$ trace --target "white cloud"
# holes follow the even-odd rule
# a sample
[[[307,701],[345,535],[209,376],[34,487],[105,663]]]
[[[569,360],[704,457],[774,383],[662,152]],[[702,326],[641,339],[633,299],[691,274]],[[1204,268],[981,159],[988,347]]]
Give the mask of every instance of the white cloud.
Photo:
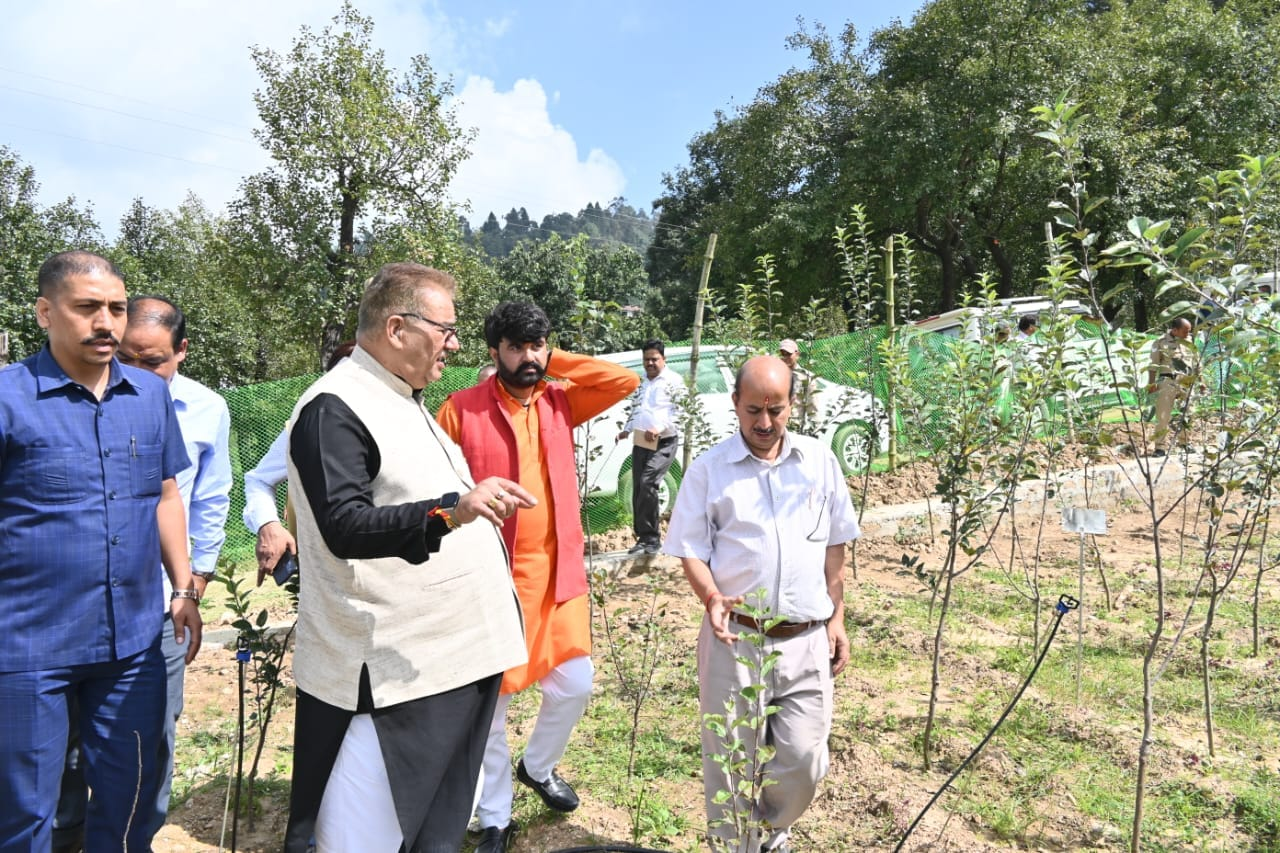
[[[36,171],[46,203],[74,195],[82,202],[91,202],[109,235],[133,198],[141,195],[150,205],[173,208],[192,190],[217,211],[233,198],[241,179],[263,168],[269,161],[250,134],[257,121],[251,93],[261,84],[248,49],[255,44],[286,54],[304,24],[319,32],[339,12],[339,1],[289,0],[47,0],[6,8],[5,26],[0,29],[0,143],[10,146]],[[374,40],[393,67],[405,68],[411,55],[427,52],[437,70],[447,73],[461,53],[458,31],[433,3],[404,0],[360,0],[360,10],[375,21]]]
[[[484,28],[487,35],[494,38],[499,38],[505,35],[510,29],[513,23],[513,17],[509,15],[498,19],[486,18],[484,22]]]
[[[461,165],[451,187],[456,201],[470,200],[473,224],[481,224],[491,210],[500,218],[511,208],[525,207],[532,218],[539,219],[550,213],[575,212],[590,202],[606,203],[622,194],[626,184],[621,166],[604,152],[594,148],[581,159],[572,134],[551,122],[545,90],[537,80],[519,79],[509,92],[498,92],[492,80],[470,76],[457,96],[457,113],[460,125],[477,129],[470,158]]]
[[[304,24],[319,33],[340,10],[336,0],[45,0],[12,7],[0,32],[0,143],[11,147],[36,170],[46,204],[74,195],[82,204],[90,202],[109,237],[133,199],[140,196],[150,205],[172,209],[193,191],[217,212],[233,199],[242,179],[266,167],[268,159],[251,134],[258,121],[251,94],[261,84],[248,49],[256,44],[286,55]],[[622,193],[625,182],[619,164],[598,149],[581,156],[570,132],[551,121],[546,93],[537,81],[523,80],[501,93],[490,80],[470,75],[457,98],[460,125],[477,129],[471,157],[456,176],[453,197],[470,200],[477,223],[489,212],[524,206],[533,215],[577,210],[589,202],[605,202]],[[425,52],[440,76],[457,76],[464,63],[478,69],[516,20],[511,16],[466,19],[446,17],[435,0],[360,0],[359,9],[375,21],[374,40],[392,67],[405,69],[411,56]]]

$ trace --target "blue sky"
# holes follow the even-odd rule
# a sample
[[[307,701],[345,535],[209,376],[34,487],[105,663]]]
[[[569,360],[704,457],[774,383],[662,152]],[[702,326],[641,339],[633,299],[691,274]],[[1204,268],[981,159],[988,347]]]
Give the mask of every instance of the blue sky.
[[[453,77],[460,122],[478,132],[471,154],[453,184],[454,200],[470,202],[473,222],[523,205],[534,219],[623,195],[635,207],[647,207],[661,193],[661,175],[685,163],[688,140],[711,126],[714,111],[749,102],[759,87],[806,59],[784,46],[799,17],[837,32],[850,20],[863,36],[899,17],[908,24],[921,0],[794,0],[785,3],[670,0],[548,0],[543,3],[365,0],[356,6],[375,20],[375,40],[393,66],[404,69],[410,56],[425,52],[439,74]],[[260,84],[247,50],[251,44],[286,52],[303,23],[319,30],[339,9],[338,0],[44,0],[9,8],[0,36],[0,141],[35,168],[46,204],[71,196],[91,204],[109,236],[133,197],[172,209],[190,190],[218,211],[233,198],[240,180],[268,163],[250,134],[256,122],[251,93]]]

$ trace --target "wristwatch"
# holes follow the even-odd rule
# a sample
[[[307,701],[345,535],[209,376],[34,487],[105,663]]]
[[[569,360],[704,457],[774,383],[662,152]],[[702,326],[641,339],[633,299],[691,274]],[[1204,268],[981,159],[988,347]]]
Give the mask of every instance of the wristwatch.
[[[200,578],[207,582],[211,580],[215,577],[216,572],[206,572],[197,570],[192,567],[191,572],[192,576]]]
[[[460,502],[460,495],[457,491],[443,494],[435,507],[428,511],[429,517],[439,517],[450,531],[460,526],[454,517],[454,511]]]

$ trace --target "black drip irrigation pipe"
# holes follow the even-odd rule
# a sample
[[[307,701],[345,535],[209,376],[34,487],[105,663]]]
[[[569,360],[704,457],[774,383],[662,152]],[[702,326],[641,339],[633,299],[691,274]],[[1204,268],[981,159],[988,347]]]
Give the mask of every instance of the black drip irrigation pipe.
[[[1038,670],[1052,644],[1062,620],[1065,615],[1079,606],[1079,601],[1069,595],[1061,595],[1055,607],[1057,614],[1050,633],[1034,665],[1010,703],[990,730],[933,796],[911,824],[895,847],[893,853],[899,853],[912,833],[929,810],[987,744],[995,734],[1016,705]]]
[[[250,658],[250,650],[247,638],[242,634],[238,637],[236,657],[238,664],[239,697],[238,710],[237,769],[233,807],[233,814],[230,853],[234,853],[237,849],[238,819],[240,808],[241,781],[243,776],[243,768],[245,737],[245,704],[246,668]]]
[[[668,853],[668,851],[662,851],[650,848],[646,848],[623,845],[605,844],[607,845],[596,845],[578,846],[570,848],[563,848],[548,853]]]

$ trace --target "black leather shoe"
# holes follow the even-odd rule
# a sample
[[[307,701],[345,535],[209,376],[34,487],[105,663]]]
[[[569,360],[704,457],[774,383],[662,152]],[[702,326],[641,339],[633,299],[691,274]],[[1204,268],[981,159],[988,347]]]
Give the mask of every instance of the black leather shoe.
[[[535,781],[527,772],[522,759],[517,766],[516,773],[517,779],[523,784],[534,790],[548,807],[559,812],[570,812],[578,808],[580,801],[572,787],[553,769],[549,780],[542,782]]]
[[[638,542],[626,551],[627,555],[638,555],[642,553],[646,550],[645,543]]]
[[[514,820],[505,827],[486,827],[481,830],[479,842],[475,849],[475,853],[506,853],[513,837],[518,829],[518,824]]]
[[[59,827],[54,829],[53,834],[52,853],[81,853],[84,849],[84,826],[80,825],[69,829]]]

